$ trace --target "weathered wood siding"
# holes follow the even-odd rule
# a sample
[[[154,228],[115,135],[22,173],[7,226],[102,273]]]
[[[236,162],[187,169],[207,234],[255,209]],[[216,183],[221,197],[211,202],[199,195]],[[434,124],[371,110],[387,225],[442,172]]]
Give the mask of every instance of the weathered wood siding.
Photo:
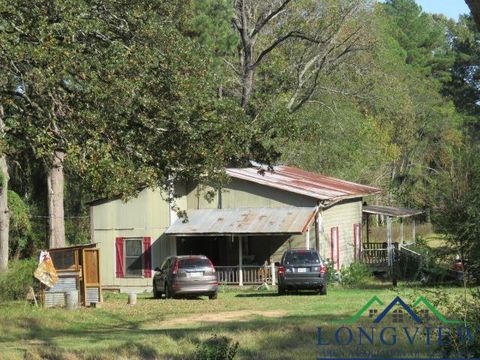
[[[108,287],[151,286],[151,278],[119,278],[115,277],[116,265],[115,241],[116,237],[133,238],[151,237],[152,269],[160,265],[165,257],[176,253],[176,244],[174,240],[164,235],[165,230],[169,227],[171,220],[171,213],[169,205],[164,194],[157,190],[145,189],[135,198],[125,203],[120,200],[114,200],[96,205],[91,207],[93,242],[99,243],[101,251],[101,263],[102,285]],[[183,209],[186,205],[186,197],[177,198],[177,204]]]

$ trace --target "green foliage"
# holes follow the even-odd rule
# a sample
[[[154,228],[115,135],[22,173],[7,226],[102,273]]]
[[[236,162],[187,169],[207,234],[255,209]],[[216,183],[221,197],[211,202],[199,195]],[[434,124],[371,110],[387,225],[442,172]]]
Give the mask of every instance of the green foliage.
[[[464,321],[464,324],[456,325],[455,330],[451,332],[450,336],[441,345],[439,351],[442,358],[454,358],[475,359],[480,356],[480,338],[477,336],[478,332],[477,328],[480,321],[480,292],[478,288],[462,288],[453,296],[445,293],[444,289],[422,290],[424,297],[426,292],[431,293],[427,296],[431,302],[435,307],[443,309],[443,314],[448,314],[456,319]],[[463,339],[459,334],[466,334],[465,331],[469,331],[470,335]]]
[[[4,273],[0,273],[0,301],[19,300],[25,299],[26,296],[30,287],[38,287],[38,281],[34,280],[33,274],[37,265],[37,261],[34,259],[29,259],[25,260],[19,260],[10,262],[8,270]]]
[[[364,285],[368,284],[368,282],[372,280],[372,274],[370,268],[366,264],[355,262],[346,267],[342,267],[340,271],[340,283],[344,286],[351,287],[355,287]]]
[[[10,213],[10,222],[9,235],[10,253],[19,255],[25,251],[28,246],[31,239],[32,226],[30,220],[30,211],[28,206],[16,192],[9,190],[8,193],[8,206]]]
[[[457,156],[457,160],[449,171],[442,174],[438,184],[438,190],[434,196],[434,210],[432,217],[436,230],[447,235],[451,246],[458,255],[463,259],[467,259],[478,269],[480,269],[480,248],[479,244],[480,234],[480,161],[478,157],[478,147],[468,150],[460,150]]]
[[[238,42],[238,38],[231,25],[231,21],[233,13],[233,9],[230,2],[225,0],[197,0],[191,2],[191,7],[192,17],[185,25],[185,32],[190,36],[196,39],[203,46],[209,49],[214,53],[217,60],[233,51]]]
[[[195,356],[195,360],[232,360],[236,355],[239,343],[237,342],[232,342],[232,339],[224,336],[219,337],[215,334],[205,341],[201,342],[197,347]]]
[[[145,186],[167,187],[171,178],[219,182],[222,167],[243,150],[247,132],[242,112],[229,100],[218,100],[215,76],[211,73],[212,57],[206,48],[183,33],[190,7],[173,2],[129,1],[105,1],[100,8],[87,1],[67,1],[60,4],[40,1],[19,1],[2,5],[0,41],[4,55],[0,63],[4,77],[4,86],[10,90],[1,93],[1,98],[5,103],[6,121],[16,142],[25,139],[34,156],[49,166],[55,149],[60,148],[67,152],[66,171],[74,170],[76,175],[83,178],[83,186],[93,191],[97,197],[132,196]]]

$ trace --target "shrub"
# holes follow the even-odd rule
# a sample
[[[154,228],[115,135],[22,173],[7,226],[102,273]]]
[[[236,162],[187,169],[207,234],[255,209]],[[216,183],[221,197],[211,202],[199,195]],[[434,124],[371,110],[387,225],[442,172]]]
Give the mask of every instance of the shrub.
[[[5,301],[23,299],[25,298],[30,287],[38,286],[38,282],[34,280],[33,274],[37,265],[36,259],[28,259],[26,260],[19,260],[10,262],[8,270],[4,273],[0,273],[0,301]]]
[[[327,283],[333,283],[338,281],[335,269],[335,266],[334,262],[329,259],[326,260],[327,272]]]
[[[480,289],[476,288],[474,289],[465,289],[468,295],[458,295],[449,301],[440,296],[441,302],[444,306],[448,314],[455,314],[456,317],[465,321],[465,324],[455,326],[457,331],[452,331],[451,335],[447,339],[442,346],[442,358],[455,358],[476,359],[480,358],[480,338],[479,334],[480,314]],[[472,336],[465,336],[469,331]]]
[[[195,359],[198,360],[232,360],[235,356],[238,348],[239,342],[232,342],[232,340],[224,336],[219,337],[215,334],[205,341],[201,342],[197,347]]]
[[[354,262],[347,267],[343,267],[340,271],[340,283],[345,286],[350,286],[363,285],[367,283],[372,277],[371,271],[367,265],[362,263]]]

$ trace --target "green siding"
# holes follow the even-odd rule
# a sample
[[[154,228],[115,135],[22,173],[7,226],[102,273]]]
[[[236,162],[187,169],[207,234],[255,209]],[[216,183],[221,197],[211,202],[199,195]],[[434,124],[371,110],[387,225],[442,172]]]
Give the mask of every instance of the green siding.
[[[148,236],[152,238],[152,268],[159,266],[165,257],[176,253],[176,240],[163,234],[176,217],[171,211],[165,195],[161,191],[145,189],[137,197],[125,203],[119,200],[115,200],[91,206],[93,241],[98,243],[101,250],[101,260],[102,282],[103,286],[122,287],[143,287],[151,285],[151,279],[135,278],[116,279],[115,274],[115,237],[141,237]],[[204,196],[210,188],[178,186],[176,190],[180,196],[175,201],[181,210],[204,208],[281,207],[316,207],[316,199],[276,189],[246,181],[234,179],[223,189],[220,198],[217,193],[209,202]],[[341,265],[347,265],[353,261],[353,227],[362,221],[362,199],[354,199],[337,204],[321,212],[320,241],[320,252],[324,258],[330,258],[330,228],[339,226]],[[273,237],[269,240],[252,238],[251,248],[258,250],[259,255],[265,256],[265,251],[271,251],[273,261],[278,261],[283,253],[289,246],[289,238],[291,247],[305,247],[306,234],[293,236]],[[315,246],[315,227],[313,223],[309,232],[311,248]],[[254,241],[260,242],[254,245]]]
[[[213,200],[207,201],[206,196],[207,192],[214,189],[210,187],[192,187],[187,196],[188,209],[215,208],[233,208],[256,207],[264,207],[269,208],[290,206],[291,207],[316,207],[316,200],[312,198],[298,194],[292,193],[247,181],[237,179],[233,179],[223,188],[220,197],[217,191]]]
[[[325,258],[331,259],[331,242],[330,240],[331,228],[338,226],[339,230],[340,256],[340,264],[347,266],[353,261],[354,255],[354,233],[354,224],[362,224],[362,199],[355,199],[341,203],[340,203],[322,212],[322,219],[320,249],[321,255]]]
[[[176,252],[174,239],[167,238],[163,234],[170,224],[170,208],[165,196],[159,191],[144,189],[137,197],[126,202],[116,200],[93,206],[92,211],[93,241],[99,244],[101,255],[101,267],[102,285],[115,287],[130,286],[151,286],[151,278],[115,278],[115,237],[152,237],[152,268],[159,266],[165,257]],[[185,206],[187,200],[183,197],[177,200],[177,204]]]

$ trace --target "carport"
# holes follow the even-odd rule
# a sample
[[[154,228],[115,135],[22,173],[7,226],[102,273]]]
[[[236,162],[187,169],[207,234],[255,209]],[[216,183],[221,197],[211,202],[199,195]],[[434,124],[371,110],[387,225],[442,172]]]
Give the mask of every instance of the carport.
[[[188,254],[189,248],[194,252],[203,251],[201,253],[212,256],[219,275],[219,281],[227,283],[242,285],[246,283],[260,283],[269,277],[274,284],[275,271],[273,263],[270,258],[274,251],[292,236],[305,236],[305,247],[310,249],[310,226],[315,222],[316,208],[304,207],[290,207],[288,208],[249,208],[227,209],[200,209],[187,211],[187,216],[183,219],[179,219],[167,229],[166,234],[177,238],[178,255]],[[253,265],[244,265],[253,259],[257,259],[257,263]]]

